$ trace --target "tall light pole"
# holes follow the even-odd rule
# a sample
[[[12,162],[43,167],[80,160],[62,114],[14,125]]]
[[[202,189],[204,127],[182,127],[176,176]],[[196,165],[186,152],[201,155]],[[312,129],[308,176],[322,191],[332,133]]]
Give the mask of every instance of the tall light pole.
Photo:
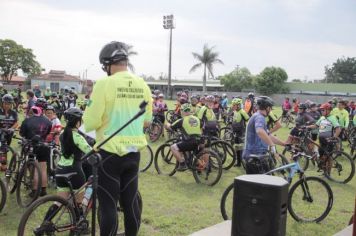
[[[176,28],[175,27],[174,20],[174,16],[172,15],[165,15],[167,16],[163,16],[163,27],[164,29],[168,29],[170,30],[170,34],[169,51],[169,57],[168,74],[168,95],[172,100],[171,77],[171,67],[172,49],[172,29]]]

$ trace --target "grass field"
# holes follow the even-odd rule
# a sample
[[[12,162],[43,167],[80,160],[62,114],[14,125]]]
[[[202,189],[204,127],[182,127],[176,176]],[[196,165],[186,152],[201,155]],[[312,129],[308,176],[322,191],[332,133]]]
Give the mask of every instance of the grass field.
[[[209,187],[196,184],[191,172],[177,173],[172,177],[163,176],[157,175],[153,165],[147,172],[140,174],[139,181],[139,188],[143,198],[143,208],[141,229],[139,235],[187,235],[201,229],[218,223],[222,221],[219,205],[221,196],[226,187],[233,181],[234,177],[244,174],[243,169],[234,167],[228,171],[224,171],[221,179],[219,183],[213,187]],[[344,228],[347,224],[353,211],[356,189],[356,177],[351,182],[346,185],[337,184],[327,181],[331,185],[334,195],[334,205],[332,210],[328,217],[322,222],[318,224],[303,224],[295,222],[288,214],[287,231],[287,235],[301,235],[305,236],[326,235],[332,235]],[[10,236],[15,235],[19,221],[24,210],[19,208],[13,195],[9,195],[7,204],[0,216],[0,235]],[[287,128],[283,128],[277,132],[277,136],[282,139],[286,138],[289,131]],[[320,173],[316,173],[315,169],[311,168],[306,174],[310,176],[315,175],[320,176]],[[154,152],[164,139],[161,139],[158,143],[150,144]],[[276,109],[276,114],[280,113],[280,109]],[[170,108],[174,102],[170,102]]]

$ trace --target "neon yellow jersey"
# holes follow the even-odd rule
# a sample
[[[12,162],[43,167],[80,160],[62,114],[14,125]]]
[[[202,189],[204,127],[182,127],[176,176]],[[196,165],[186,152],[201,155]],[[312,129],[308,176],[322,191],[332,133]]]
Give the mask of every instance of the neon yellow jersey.
[[[150,122],[152,118],[152,103],[151,92],[145,81],[141,78],[134,75],[127,71],[122,71],[97,81],[94,87],[89,101],[83,116],[84,125],[86,132],[96,130],[96,140],[98,144],[111,135],[129,120],[135,116],[139,110],[139,106],[142,101],[148,102],[145,114],[134,121],[127,127],[100,148],[104,150],[122,156],[131,152],[137,152],[148,144],[143,131],[144,120]]]
[[[345,109],[340,110],[339,108],[335,108],[331,111],[331,115],[334,115],[337,119],[341,127],[346,128],[348,127],[349,123],[349,114],[347,110]]]

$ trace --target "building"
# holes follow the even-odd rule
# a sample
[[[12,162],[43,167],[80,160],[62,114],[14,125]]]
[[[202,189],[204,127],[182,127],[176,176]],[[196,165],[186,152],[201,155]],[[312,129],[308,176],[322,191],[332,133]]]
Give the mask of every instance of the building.
[[[31,85],[32,89],[35,85],[39,85],[40,89],[45,89],[50,86],[51,91],[58,92],[62,89],[69,88],[67,89],[73,88],[77,92],[82,92],[83,86],[83,82],[78,76],[68,75],[65,71],[55,70],[50,70],[49,73],[43,74],[36,76],[31,79]]]
[[[178,80],[172,80],[171,85],[173,94],[179,91],[186,90],[192,91],[195,92],[202,92],[203,90],[203,82],[200,80]],[[161,91],[165,94],[169,94],[167,93],[168,85],[168,81],[166,80],[154,80],[152,81],[146,81],[146,82],[152,90],[153,90],[157,89]],[[206,85],[207,91],[224,91],[224,86],[220,84],[220,80],[207,80]]]

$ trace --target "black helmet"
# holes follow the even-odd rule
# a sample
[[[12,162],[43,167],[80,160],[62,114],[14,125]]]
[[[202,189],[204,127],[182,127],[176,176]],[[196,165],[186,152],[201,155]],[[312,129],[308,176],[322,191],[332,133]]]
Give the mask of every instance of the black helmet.
[[[14,101],[14,99],[12,95],[8,94],[4,95],[2,98],[2,102],[5,103],[13,103]]]
[[[270,97],[266,96],[259,96],[257,99],[257,105],[261,111],[262,110],[263,110],[267,108],[268,107],[272,107],[274,104],[274,102]]]
[[[102,49],[100,53],[99,58],[100,63],[106,66],[106,65],[110,65],[123,60],[127,60],[128,59],[127,46],[126,44],[121,42],[113,41],[113,42],[106,44]]]
[[[306,110],[308,108],[307,104],[303,103],[300,103],[298,107],[300,109]]]
[[[47,103],[46,99],[42,98],[38,98],[35,103],[36,106],[41,108],[44,109],[46,108],[48,104]]]
[[[83,111],[78,108],[74,107],[67,109],[64,113],[64,118],[69,122],[75,122],[79,120],[81,120],[81,119],[83,115]]]

